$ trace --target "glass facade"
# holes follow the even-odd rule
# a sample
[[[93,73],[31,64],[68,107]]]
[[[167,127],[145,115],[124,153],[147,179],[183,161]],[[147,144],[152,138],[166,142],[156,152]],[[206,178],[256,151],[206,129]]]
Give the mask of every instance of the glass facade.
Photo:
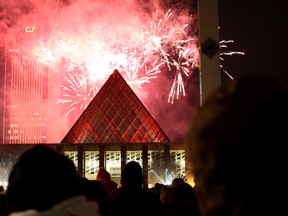
[[[163,142],[170,142],[169,139],[136,95],[117,70],[115,70],[110,76],[109,78],[71,129],[61,142],[62,143],[131,143],[135,142],[140,143]]]

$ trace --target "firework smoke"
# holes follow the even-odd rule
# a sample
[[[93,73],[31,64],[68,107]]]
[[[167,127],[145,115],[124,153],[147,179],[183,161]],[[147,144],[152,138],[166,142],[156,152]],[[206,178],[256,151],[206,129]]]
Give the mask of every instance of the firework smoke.
[[[24,34],[34,34],[38,39],[28,46],[17,49],[17,53],[22,53],[35,60],[41,67],[46,68],[49,84],[48,104],[54,111],[47,116],[47,122],[52,123],[54,118],[59,122],[67,122],[66,117],[72,118],[64,131],[62,123],[57,129],[53,123],[54,131],[62,131],[54,138],[50,138],[50,142],[59,142],[97,93],[112,72],[117,69],[134,91],[172,140],[174,135],[178,137],[182,135],[188,120],[186,116],[195,113],[190,101],[197,101],[198,93],[193,93],[195,87],[191,85],[190,80],[198,66],[198,60],[197,37],[194,28],[196,15],[187,10],[190,6],[190,1],[182,1],[174,4],[169,1],[140,1],[126,0],[122,1],[112,0],[97,1],[93,0],[73,0],[69,1],[51,0],[27,0],[19,2],[15,0],[10,1],[0,0],[0,30],[1,42],[8,44],[15,39],[15,35]],[[177,100],[181,95],[186,96],[187,89],[190,89],[189,98]],[[176,122],[181,126],[176,128],[169,127]],[[163,116],[163,112],[170,117]]]
[[[155,1],[133,1],[129,0],[121,1],[100,1],[84,0],[64,2],[59,0],[27,0],[20,3],[13,1],[9,3],[1,1],[1,29],[5,30],[5,41],[13,41],[15,33],[40,34],[41,38],[29,47],[24,47],[22,51],[18,48],[17,52],[22,52],[35,58],[38,63],[49,69],[48,78],[53,85],[53,90],[59,85],[57,94],[55,89],[49,99],[49,104],[57,103],[68,117],[72,118],[71,123],[76,120],[94,97],[112,72],[117,69],[149,110],[153,110],[156,120],[159,112],[153,107],[155,103],[172,103],[181,95],[186,96],[186,84],[198,62],[198,55],[196,47],[197,38],[190,27],[193,22],[193,17],[187,9],[186,3],[176,5]],[[54,113],[54,119],[60,120],[64,118],[59,111]],[[166,96],[166,102],[156,100]]]

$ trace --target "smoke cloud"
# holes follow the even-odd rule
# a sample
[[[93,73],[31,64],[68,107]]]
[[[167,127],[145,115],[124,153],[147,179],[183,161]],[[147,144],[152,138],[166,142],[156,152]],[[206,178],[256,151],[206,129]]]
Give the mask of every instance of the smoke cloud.
[[[182,74],[185,80],[187,89],[185,97],[180,94],[179,99],[175,99],[173,104],[168,103],[168,97],[177,72],[176,64],[181,64],[177,61],[167,64],[169,58],[176,56],[175,47],[182,46],[179,29],[183,31],[183,35],[195,37],[195,14],[191,15],[191,8],[190,1],[124,0],[72,0],[68,1],[52,0],[0,0],[0,44],[8,43],[14,39],[15,33],[28,33],[39,32],[45,35],[29,48],[39,63],[49,68],[50,74],[48,78],[53,85],[65,86],[69,89],[71,85],[68,78],[72,76],[75,81],[88,80],[87,86],[93,86],[90,90],[98,91],[116,67],[124,71],[123,76],[133,89],[146,107],[172,141],[182,141],[186,128],[194,114],[195,105],[199,94],[197,84],[193,81],[189,81],[186,75]],[[71,103],[59,103],[64,89],[51,93],[48,99],[51,109],[58,111],[49,114],[48,122],[53,122],[53,118],[62,123],[57,127],[52,124],[54,129],[62,132],[50,138],[51,142],[60,142],[83,111],[82,108],[70,115],[70,121],[62,111],[70,112]],[[161,71],[153,75],[145,73],[143,66],[140,73],[133,73],[132,66],[127,63],[135,60],[134,65],[141,65],[135,55],[140,55],[142,61],[146,58],[161,65]],[[191,65],[190,52],[195,44],[189,41],[189,48],[183,46],[181,57],[184,62]],[[149,40],[152,36],[165,39],[165,45],[159,43],[155,40]],[[79,89],[78,94],[85,94],[88,90]],[[179,40],[178,44],[173,44],[173,40]],[[184,23],[191,27],[184,28]],[[76,102],[81,104],[81,100]]]

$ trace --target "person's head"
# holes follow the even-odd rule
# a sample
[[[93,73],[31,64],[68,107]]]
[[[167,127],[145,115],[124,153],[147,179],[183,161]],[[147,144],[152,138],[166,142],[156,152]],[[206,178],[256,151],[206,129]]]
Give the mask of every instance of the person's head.
[[[38,145],[33,147],[22,154],[14,166],[9,176],[7,192],[7,197],[9,208],[11,212],[23,211],[29,209],[35,209],[41,211],[49,209],[58,203],[76,195],[80,194],[80,184],[76,169],[73,162],[66,156],[45,145]]]
[[[195,202],[194,188],[192,186],[185,182],[175,184],[172,190],[171,197],[172,195],[173,202],[184,202],[190,200],[194,201]]]
[[[194,189],[192,186],[185,182],[182,182],[175,185],[172,185],[170,194],[169,195],[170,197],[168,201],[168,215],[186,215],[188,211],[191,215],[196,216],[200,215],[199,213],[198,206],[196,201]]]
[[[171,185],[172,184],[174,186],[180,183],[184,183],[185,181],[183,178],[179,177],[175,177],[172,181]]]
[[[121,181],[120,179],[121,185],[125,185],[129,187],[138,187],[136,188],[142,187],[142,169],[139,163],[135,161],[129,161],[125,166],[122,173],[121,174]]]
[[[0,193],[3,192],[5,192],[5,189],[3,185],[0,185]]]
[[[173,189],[172,185],[163,185],[160,192],[160,201],[165,204],[168,204],[170,200],[171,196],[172,189]]]
[[[195,188],[199,205],[203,215],[228,215],[259,214],[262,210],[266,211],[270,208],[275,210],[279,209],[279,198],[287,181],[286,175],[287,163],[286,147],[287,137],[288,107],[288,96],[287,89],[271,78],[253,74],[232,81],[214,91],[206,100],[192,121],[191,126],[188,130],[185,143],[186,147],[186,158],[195,178]]]

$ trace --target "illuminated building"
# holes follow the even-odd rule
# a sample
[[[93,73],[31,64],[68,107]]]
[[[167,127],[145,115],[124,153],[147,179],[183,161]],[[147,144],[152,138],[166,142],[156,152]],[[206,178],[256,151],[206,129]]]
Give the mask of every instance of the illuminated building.
[[[44,24],[40,24],[41,20],[34,19],[33,22],[24,21],[14,26],[9,26],[9,30],[4,35],[4,39],[0,41],[0,69],[2,74],[1,85],[2,107],[1,112],[2,116],[1,121],[1,129],[0,144],[26,144],[47,143],[51,142],[49,134],[54,134],[53,128],[48,126],[49,112],[53,107],[50,102],[51,95],[56,94],[51,90],[57,88],[57,81],[61,78],[55,78],[50,68],[37,59],[34,52],[36,46],[45,44],[49,36],[48,32],[49,26]],[[42,2],[35,2],[42,9],[49,13],[50,17],[57,16],[62,4],[62,0],[46,0]],[[27,3],[18,8],[22,12],[30,13],[35,5]],[[53,77],[53,82],[50,81],[51,77]]]
[[[146,172],[147,182],[169,182],[175,177],[181,175],[185,175],[184,156],[183,146],[180,144],[173,144],[158,124],[117,70],[115,70],[111,75],[71,129],[60,143],[64,145],[62,149],[74,162],[78,168],[79,175],[94,179],[99,167],[105,167],[115,179],[120,178],[121,170],[128,161],[132,160],[137,161],[142,165],[144,173]]]
[[[33,26],[26,26],[18,32],[14,34],[12,39],[5,45],[5,60],[4,81],[3,128],[2,143],[9,144],[21,144],[46,143],[47,141],[46,120],[48,92],[47,78],[48,69],[38,63],[32,55],[30,51],[32,48],[33,44],[38,43],[44,40],[44,35],[35,29],[37,28]]]

